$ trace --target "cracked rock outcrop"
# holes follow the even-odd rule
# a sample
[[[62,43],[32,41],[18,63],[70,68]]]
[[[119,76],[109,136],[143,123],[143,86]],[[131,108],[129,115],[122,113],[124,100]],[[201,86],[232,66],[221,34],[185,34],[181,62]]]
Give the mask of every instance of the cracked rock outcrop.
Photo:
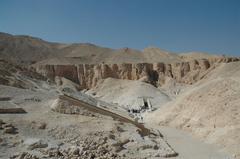
[[[230,58],[222,57],[224,58],[219,58],[203,59],[193,60],[185,62],[171,63],[133,63],[111,64],[85,64],[63,65],[46,64],[42,65],[34,65],[37,72],[53,80],[58,76],[60,77],[64,77],[80,85],[80,89],[87,89],[91,88],[95,86],[99,80],[104,79],[111,77],[112,78],[134,80],[142,80],[157,86],[164,84],[166,76],[174,79],[180,83],[192,84],[199,80],[203,78],[206,73],[211,70],[215,67],[217,63],[226,63],[230,62],[239,61],[239,58]]]

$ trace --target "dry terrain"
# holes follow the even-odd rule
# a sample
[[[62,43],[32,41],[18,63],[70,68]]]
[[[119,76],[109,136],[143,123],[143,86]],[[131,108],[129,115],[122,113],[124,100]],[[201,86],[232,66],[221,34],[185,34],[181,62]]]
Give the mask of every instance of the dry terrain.
[[[240,99],[240,58],[196,52],[178,54],[153,47],[146,48],[142,51],[129,48],[112,49],[89,44],[65,44],[48,42],[38,38],[0,33],[0,158],[34,159],[79,158],[93,159],[118,158],[163,158],[186,159],[240,159]]]
[[[148,122],[152,122],[154,120],[157,124],[164,125],[173,126],[184,130],[189,131],[195,135],[201,137],[205,142],[212,143],[216,144],[239,157],[240,157],[240,135],[240,117],[239,115],[240,111],[239,107],[240,85],[240,62],[233,62],[235,63],[223,64],[220,65],[207,76],[203,79],[197,83],[193,85],[186,91],[182,94],[177,97],[177,99],[165,105],[156,111],[150,114],[147,118]]]

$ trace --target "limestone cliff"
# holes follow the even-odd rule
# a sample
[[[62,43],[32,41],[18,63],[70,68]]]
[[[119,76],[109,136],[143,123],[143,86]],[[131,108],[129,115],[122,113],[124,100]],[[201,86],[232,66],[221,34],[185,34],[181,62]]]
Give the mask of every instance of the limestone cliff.
[[[85,89],[91,88],[95,86],[99,80],[104,79],[109,77],[121,79],[136,80],[141,80],[152,84],[158,86],[164,84],[166,76],[175,79],[177,82],[182,83],[191,84],[199,80],[204,77],[207,72],[214,68],[217,63],[239,61],[239,58],[212,58],[210,59],[203,59],[193,60],[186,62],[181,62],[168,64],[162,63],[133,63],[111,64],[91,64],[57,65],[53,65],[49,64],[45,65],[36,65],[34,66],[37,72],[53,80],[57,76],[64,77],[71,80],[76,83],[79,84],[81,89]]]

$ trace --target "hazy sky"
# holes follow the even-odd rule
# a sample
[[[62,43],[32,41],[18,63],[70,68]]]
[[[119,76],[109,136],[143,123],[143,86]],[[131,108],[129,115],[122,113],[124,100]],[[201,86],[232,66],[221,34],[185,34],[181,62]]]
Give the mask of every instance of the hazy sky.
[[[5,32],[13,34],[25,34],[38,37],[50,41],[65,42],[69,43],[76,42],[88,42],[108,47],[115,48],[127,47],[141,49],[150,46],[154,46],[174,52],[182,52],[197,51],[223,54],[240,55],[240,0],[0,0],[0,32]]]

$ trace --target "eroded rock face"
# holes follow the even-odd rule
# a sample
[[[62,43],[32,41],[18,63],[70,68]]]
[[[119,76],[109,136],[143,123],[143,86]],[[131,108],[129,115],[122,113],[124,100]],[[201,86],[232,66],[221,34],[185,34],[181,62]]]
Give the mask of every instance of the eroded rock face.
[[[239,61],[239,58],[217,58],[213,59],[206,59],[194,60],[187,62],[174,63],[170,64],[160,63],[139,63],[105,64],[89,64],[67,65],[39,65],[35,66],[37,72],[53,80],[57,76],[64,77],[71,80],[76,83],[79,84],[81,89],[90,88],[95,87],[99,80],[109,78],[109,77],[121,79],[136,80],[142,80],[146,82],[150,83],[156,86],[164,84],[166,76],[174,79],[178,82],[182,83],[191,84],[199,80],[204,76],[204,72],[208,70],[213,67],[216,63],[229,62]]]

